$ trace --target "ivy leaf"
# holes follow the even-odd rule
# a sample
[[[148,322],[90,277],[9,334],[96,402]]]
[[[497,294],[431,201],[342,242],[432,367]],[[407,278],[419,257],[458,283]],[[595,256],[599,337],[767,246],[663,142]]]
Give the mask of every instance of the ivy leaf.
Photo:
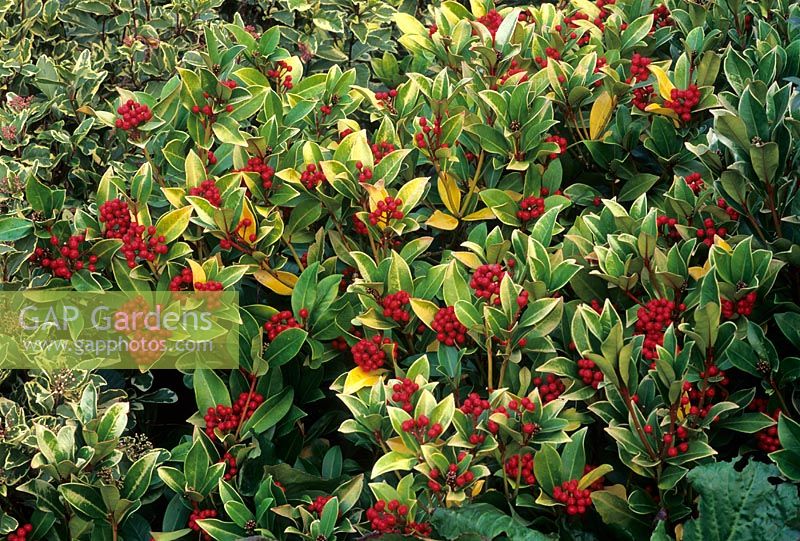
[[[800,535],[800,530],[793,528],[800,519],[800,498],[795,487],[787,483],[773,484],[772,480],[780,474],[775,466],[751,461],[741,472],[737,472],[733,463],[718,463],[699,466],[687,475],[692,486],[700,494],[699,517],[685,523],[684,541],[755,541],[767,538],[773,541],[796,541]]]

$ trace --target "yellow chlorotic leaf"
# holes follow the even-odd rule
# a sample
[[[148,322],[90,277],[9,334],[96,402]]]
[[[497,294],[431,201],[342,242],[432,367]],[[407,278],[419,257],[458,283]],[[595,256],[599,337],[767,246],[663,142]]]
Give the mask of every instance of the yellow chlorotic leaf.
[[[242,210],[242,215],[239,222],[249,219],[251,224],[249,226],[240,228],[237,233],[241,240],[249,244],[253,243],[250,239],[252,235],[256,234],[257,228],[257,222],[254,214],[250,207],[249,203],[245,200]]]
[[[348,372],[343,389],[343,394],[352,394],[365,387],[371,386],[378,382],[382,376],[382,372],[367,373],[361,367],[357,367]]]
[[[709,270],[704,267],[700,267],[696,266],[694,267],[689,267],[688,271],[691,277],[695,280],[700,280]]]
[[[383,201],[389,195],[384,186],[383,180],[382,179],[374,184],[363,183],[362,187],[366,190],[369,195],[369,201],[370,211],[376,210],[378,201]]]
[[[724,249],[726,252],[731,253],[732,249],[730,245],[724,240],[720,237],[715,235],[714,242],[715,246],[718,246]],[[707,260],[706,265],[710,266],[710,261]]]
[[[404,34],[416,34],[427,35],[428,33],[424,25],[416,18],[406,13],[399,12],[394,15],[394,21],[400,31]]]
[[[459,220],[450,215],[437,210],[426,222],[425,224],[438,229],[447,230],[453,230],[458,226]]]
[[[473,487],[471,493],[473,497],[477,496],[481,492],[485,482],[482,478],[481,480],[477,481]]]
[[[439,195],[444,204],[451,214],[458,215],[460,210],[461,200],[461,192],[459,189],[453,176],[447,173],[443,173],[439,177],[437,186]]]
[[[435,316],[438,311],[438,306],[434,303],[428,300],[411,298],[410,303],[415,315],[428,326],[430,326],[435,317]]]
[[[678,524],[677,526],[676,524],[675,531],[676,541],[682,541],[684,536],[684,529],[682,524]]]
[[[290,287],[293,288],[296,284],[298,280],[298,276],[292,273],[284,271],[275,271],[276,276],[281,282]]]
[[[287,182],[296,184],[300,184],[301,180],[301,176],[299,172],[292,168],[287,168],[275,173],[276,177]]]
[[[166,198],[173,207],[180,208],[184,206],[185,204],[184,198],[185,194],[185,190],[182,188],[176,188],[161,188],[162,192]]]
[[[627,495],[626,490],[624,485],[617,484],[610,486],[606,487],[602,490],[604,490],[624,500],[627,500]]]
[[[458,492],[450,491],[448,492],[446,498],[446,507],[460,507],[462,503],[466,500],[466,493],[462,490],[456,491]]]
[[[659,66],[651,64],[649,67],[650,72],[656,77],[659,94],[665,100],[671,100],[671,91],[676,88],[669,78],[666,72]]]
[[[277,294],[287,296],[291,295],[293,288],[293,283],[291,287],[285,283],[272,273],[265,270],[259,270],[254,273],[256,280]],[[289,274],[288,272],[283,274]]]
[[[201,265],[196,262],[192,260],[187,260],[189,266],[192,271],[192,278],[193,282],[206,282],[206,274],[204,270]]]
[[[411,455],[415,454],[414,451],[410,450],[404,443],[401,437],[398,436],[385,440],[385,442],[391,451],[394,451],[404,455]],[[356,368],[359,370],[361,368]]]
[[[472,269],[476,269],[481,266],[482,262],[477,255],[471,252],[453,252],[452,255],[453,256],[468,267]]]
[[[495,219],[495,216],[491,209],[487,207],[472,213],[462,218],[465,221],[472,221],[491,220]]]
[[[671,118],[677,121],[678,119],[677,113],[672,109],[663,107],[658,104],[653,103],[646,106],[645,111],[663,115]]]
[[[610,120],[616,104],[614,99],[607,90],[601,94],[593,104],[590,114],[590,137],[594,140],[598,139],[600,135],[604,133],[607,126]]]

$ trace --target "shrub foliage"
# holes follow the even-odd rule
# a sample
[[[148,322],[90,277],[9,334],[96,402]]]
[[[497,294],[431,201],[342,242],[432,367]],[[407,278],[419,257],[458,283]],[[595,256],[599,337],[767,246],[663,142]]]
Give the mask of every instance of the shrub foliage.
[[[494,5],[491,0],[416,2],[266,0],[22,0],[1,4],[0,263],[4,290],[43,289],[150,291],[238,289],[240,296],[240,369],[185,372],[182,388],[160,387],[158,373],[114,370],[4,371],[0,404],[0,532],[11,539],[145,540],[272,538],[321,541],[388,534],[446,539],[507,537],[511,539],[796,539],[799,534],[800,220],[800,7],[795,1],[577,0],[529,5]],[[174,441],[148,423],[154,411],[176,402],[185,421]],[[2,338],[0,356],[27,355]]]

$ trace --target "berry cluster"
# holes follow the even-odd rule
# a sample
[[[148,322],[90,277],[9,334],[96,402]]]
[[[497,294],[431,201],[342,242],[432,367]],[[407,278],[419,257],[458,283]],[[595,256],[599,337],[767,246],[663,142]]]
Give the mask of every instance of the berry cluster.
[[[698,239],[702,239],[702,241],[706,246],[710,247],[713,245],[715,236],[724,237],[727,233],[727,229],[724,227],[717,227],[712,218],[706,218],[703,223],[704,228],[698,228],[696,232]]]
[[[379,500],[371,507],[366,510],[366,518],[369,520],[372,531],[382,534],[400,533],[417,537],[426,537],[430,536],[432,529],[430,525],[426,523],[418,523],[408,519],[408,515],[409,509],[407,505],[402,504],[397,500]]]
[[[533,385],[537,387],[543,404],[547,404],[549,402],[558,398],[565,390],[565,386],[563,382],[553,374],[547,374],[541,377],[538,376],[533,378]]]
[[[135,131],[137,127],[152,119],[152,113],[148,106],[129,99],[126,103],[117,108],[118,117],[115,122],[116,127],[125,131]]]
[[[236,458],[230,453],[226,452],[221,459],[220,462],[225,463],[226,469],[224,475],[224,480],[228,481],[234,478],[238,471]]]
[[[395,404],[399,404],[402,409],[408,413],[412,411],[413,407],[411,401],[414,395],[419,389],[419,385],[407,377],[392,385],[392,392],[391,399]]]
[[[262,186],[265,191],[270,190],[273,186],[273,180],[275,171],[274,168],[267,164],[262,157],[252,157],[248,159],[246,166],[241,169],[236,170],[233,172],[254,172],[260,175]]]
[[[474,392],[469,394],[460,407],[460,411],[471,418],[474,429],[478,425],[480,416],[486,411],[490,409],[490,404],[488,400],[480,397],[481,396]],[[481,445],[485,440],[485,434],[475,430],[469,437],[469,442],[473,445]]]
[[[774,425],[758,431],[755,435],[757,441],[757,445],[759,449],[767,453],[773,452],[779,450],[782,445],[778,435],[777,425]],[[754,399],[748,406],[749,411],[757,411],[763,413],[768,413],[768,399],[759,397]],[[770,416],[777,422],[782,410],[778,407]]]
[[[369,235],[369,230],[367,226],[361,218],[359,218],[357,214],[353,214],[352,217],[353,226],[355,230],[356,234],[365,236]]]
[[[212,166],[216,164],[218,160],[213,151],[209,150],[207,152],[207,163]]]
[[[103,203],[99,210],[99,221],[105,224],[105,238],[122,239],[123,243],[121,251],[126,258],[129,269],[136,267],[138,260],[154,261],[157,255],[162,255],[168,253],[168,247],[165,242],[165,237],[157,234],[155,226],[147,226],[141,225],[131,219],[127,204],[117,198]]]
[[[460,323],[455,314],[454,307],[448,306],[439,309],[431,323],[431,327],[437,334],[437,340],[441,343],[450,346],[462,345],[466,342],[467,334],[467,329],[464,325]]]
[[[381,301],[381,305],[383,309],[383,316],[396,322],[402,325],[408,324],[410,317],[410,312],[407,310],[410,302],[410,296],[407,291],[401,291],[385,296]]]
[[[560,53],[556,48],[552,47],[547,47],[545,50],[545,57],[538,56],[538,55],[534,57],[535,63],[542,69],[546,68],[548,64],[548,59],[560,60]],[[564,81],[559,80],[560,83]]]
[[[440,479],[449,487],[453,490],[458,490],[471,483],[474,479],[474,475],[471,471],[467,471],[462,474],[458,475],[458,468],[457,464],[450,463],[446,473],[443,478],[441,472],[435,468],[430,471],[429,475],[430,479],[427,486],[434,492],[440,492],[442,487],[438,480]]]
[[[392,353],[394,350],[394,345],[390,339],[379,334],[375,334],[371,339],[363,339],[356,343],[351,349],[354,361],[364,372],[371,372],[381,368],[387,359],[386,353],[383,349],[383,345],[392,344]]]
[[[33,525],[29,523],[22,525],[15,530],[8,534],[7,541],[26,541],[27,536],[33,531]]]
[[[387,155],[392,152],[396,150],[395,145],[386,141],[380,141],[382,142],[372,144],[371,149],[373,156],[374,164],[376,165]]]
[[[686,428],[682,426],[678,426],[674,433],[670,433],[664,434],[662,438],[663,444],[663,449],[666,449],[666,453],[668,457],[672,458],[676,457],[680,454],[684,454],[689,451],[688,432]],[[653,429],[647,424],[644,429],[646,433],[650,433],[647,428]]]
[[[290,328],[297,328],[301,326],[296,320],[291,312],[287,310],[276,313],[264,324],[264,329],[266,333],[266,340],[271,343],[280,333]]]
[[[330,99],[330,104],[324,104],[320,107],[320,111],[324,116],[328,116],[332,114],[332,107],[339,103],[339,99],[340,99],[338,95],[332,95]]]
[[[650,32],[654,32],[656,29],[671,26],[675,23],[671,17],[669,9],[663,3],[653,9],[652,13],[654,16],[654,21]]]
[[[553,499],[561,503],[566,506],[566,511],[568,515],[584,515],[592,505],[592,501],[590,495],[592,491],[591,488],[579,489],[577,480],[562,481],[562,485],[553,487]]]
[[[422,443],[435,440],[443,433],[443,426],[439,423],[430,424],[430,419],[424,415],[420,415],[415,419],[408,419],[402,422],[401,428],[404,432],[413,436],[418,442]]]
[[[548,157],[550,160],[554,160],[561,154],[566,153],[568,145],[567,139],[558,135],[552,135],[545,138],[545,142],[552,142],[556,143],[559,147],[558,151],[550,154]]]
[[[504,470],[507,478],[516,482],[518,478],[520,483],[526,485],[532,485],[536,483],[534,472],[534,461],[532,453],[525,453],[524,455],[516,454],[510,456],[506,461],[504,465]]]
[[[212,519],[218,517],[217,511],[213,509],[199,509],[196,506],[190,515],[188,522],[188,527],[192,530],[201,534],[202,538],[206,541],[210,541],[213,539],[211,535],[203,531],[197,521],[204,519]]]
[[[207,179],[200,184],[199,186],[190,188],[189,195],[194,196],[203,197],[214,207],[220,207],[222,203],[220,195],[220,191],[213,179]]]
[[[372,169],[364,165],[362,161],[357,161],[355,165],[358,172],[358,178],[359,182],[367,182],[371,180],[373,176]]]
[[[545,208],[544,197],[529,196],[521,200],[519,204],[520,208],[516,214],[521,221],[526,222],[536,219],[545,213]]]
[[[729,382],[729,378],[726,377],[725,372],[712,365],[708,370],[700,373],[703,389],[697,385],[687,381],[683,383],[683,390],[685,394],[681,398],[680,403],[682,407],[688,407],[689,415],[701,418],[705,418],[710,410],[717,395],[717,385],[723,392],[725,387]],[[719,382],[716,386],[705,381],[707,377],[722,378]]]
[[[654,93],[654,89],[653,85],[649,85],[633,89],[633,98],[632,102],[634,106],[643,111],[646,110],[647,106],[652,102],[652,98]]]
[[[326,178],[321,167],[319,167],[315,164],[311,163],[306,165],[305,170],[301,173],[300,180],[304,187],[308,190],[312,190],[322,183]]]
[[[169,291],[176,292],[186,290],[193,284],[193,274],[191,268],[185,266],[180,273],[171,279],[169,286]]]
[[[277,92],[281,93],[281,90],[289,90],[293,88],[292,76],[290,73],[293,67],[283,60],[276,61],[275,67],[267,71],[267,77],[271,79],[275,82],[277,88]]]
[[[733,319],[737,314],[747,317],[751,315],[757,299],[757,292],[750,292],[740,300],[736,301],[725,299],[721,299],[721,314],[724,319]]]
[[[376,209],[369,214],[369,220],[371,225],[376,226],[380,223],[387,225],[391,219],[399,220],[403,218],[404,214],[401,209],[403,203],[401,199],[388,196],[383,200],[377,202]]]
[[[627,83],[632,83],[646,81],[650,76],[649,66],[653,60],[649,57],[643,56],[638,53],[634,53],[631,60],[630,75],[626,80]]]
[[[670,100],[665,100],[663,106],[668,109],[672,109],[677,115],[680,120],[684,122],[689,122],[692,118],[691,111],[700,101],[700,92],[696,85],[690,85],[687,89],[683,90],[676,89],[672,89],[670,93]]]
[[[724,198],[719,198],[717,201],[717,206],[725,211],[728,215],[730,219],[737,222],[740,216],[738,212],[730,206],[727,203]]]
[[[418,121],[422,131],[415,134],[415,142],[418,147],[422,149],[429,148],[432,156],[438,149],[448,147],[447,143],[441,143],[441,115],[437,115],[433,121],[432,127],[428,118],[421,116]]]
[[[529,77],[527,71],[521,67],[516,59],[512,59],[507,70],[498,77],[498,82],[492,85],[492,90],[497,90],[498,86],[504,84],[513,76],[519,73],[524,73],[524,75],[517,80],[517,85],[528,81]]]
[[[657,221],[657,225],[659,229],[663,229],[664,233],[670,240],[674,241],[678,241],[681,237],[681,236],[676,226],[678,222],[676,218],[672,218],[665,216],[658,216]]]
[[[500,264],[485,264],[478,267],[474,272],[470,281],[470,286],[474,291],[477,297],[493,303],[495,305],[500,305],[500,300],[499,295],[501,282],[506,273]]]
[[[204,418],[206,423],[205,432],[209,437],[213,437],[215,428],[219,429],[223,433],[232,431],[238,428],[240,422],[244,421],[251,417],[256,408],[265,400],[260,393],[255,393],[242,392],[233,405],[229,407],[219,404],[215,407],[209,407]]]
[[[637,320],[635,324],[635,333],[645,335],[642,353],[644,358],[651,361],[657,358],[657,352],[656,347],[662,345],[665,331],[675,320],[676,312],[681,312],[686,309],[684,304],[676,305],[674,301],[663,298],[651,299],[646,305],[640,307],[637,312]]]
[[[697,195],[703,190],[705,186],[704,182],[700,173],[695,172],[685,177],[685,180],[690,189]]]
[[[601,371],[591,359],[579,359],[577,362],[579,376],[585,385],[591,386],[595,389],[597,389],[599,385],[603,380],[603,375]]]
[[[381,91],[375,93],[375,97],[377,101],[379,106],[392,107],[394,98],[397,96],[397,89],[392,88],[385,92]]]
[[[321,514],[327,502],[333,497],[328,495],[329,496],[319,496],[314,499],[314,501],[307,506],[308,512],[314,514],[321,515]]]
[[[485,14],[477,19],[477,21],[485,26],[491,35],[494,43],[495,36],[498,29],[502,22],[503,18],[495,9],[491,9]]]
[[[87,269],[91,272],[96,272],[97,255],[86,255],[85,234],[70,235],[67,241],[62,243],[55,235],[51,236],[50,243],[56,253],[51,253],[49,249],[39,247],[35,248],[30,260],[32,264],[38,265],[45,269],[49,269],[53,276],[69,280],[74,272]]]

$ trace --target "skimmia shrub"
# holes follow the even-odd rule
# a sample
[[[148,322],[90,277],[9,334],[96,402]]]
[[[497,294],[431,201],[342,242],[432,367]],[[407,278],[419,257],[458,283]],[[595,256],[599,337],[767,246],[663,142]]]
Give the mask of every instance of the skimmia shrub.
[[[3,290],[239,291],[239,368],[185,371],[161,388],[161,371],[5,370],[0,374],[0,535],[9,540],[117,540],[356,539],[389,535],[425,538],[700,540],[796,539],[800,533],[800,197],[800,5],[791,1],[585,0],[517,5],[481,0],[454,2],[146,0],[114,2],[21,0],[1,8],[0,39],[0,263]],[[172,407],[186,423],[163,431],[153,415]],[[0,356],[27,356],[1,337]]]

